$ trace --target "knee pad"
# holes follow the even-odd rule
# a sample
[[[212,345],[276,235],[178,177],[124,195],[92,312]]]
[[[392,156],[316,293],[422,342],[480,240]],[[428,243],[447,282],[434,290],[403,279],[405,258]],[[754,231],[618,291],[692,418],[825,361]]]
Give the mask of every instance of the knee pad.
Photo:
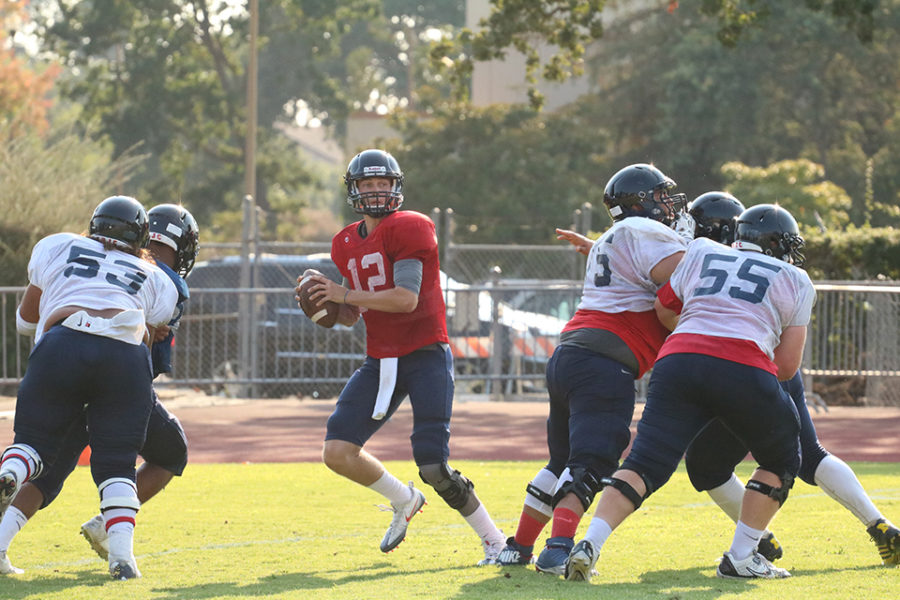
[[[783,505],[786,500],[794,482],[794,477],[787,475],[781,475],[782,482],[782,486],[778,488],[772,486],[754,479],[749,479],[745,487],[749,490],[752,490],[774,499],[779,502],[779,507]]]
[[[553,498],[552,491],[555,487],[558,481],[557,476],[547,469],[542,469],[526,487],[525,505],[549,517],[552,516],[552,508]]]
[[[600,480],[603,487],[609,486],[613,487],[623,494],[634,506],[635,510],[639,509],[644,499],[651,494],[651,489],[643,475],[639,474],[644,481],[647,490],[644,496],[640,495],[628,482],[614,477],[605,477]]]
[[[450,468],[448,464],[444,463],[425,465],[420,467],[419,475],[424,482],[431,486],[446,503],[450,507],[456,510],[462,509],[467,503],[472,493],[474,484],[459,472]]]
[[[140,509],[141,505],[137,497],[137,491],[136,484],[131,479],[116,477],[105,480],[97,487],[101,498],[100,507],[101,513],[111,509],[130,509],[136,511]],[[129,490],[122,486],[126,486],[131,489]]]
[[[577,467],[569,470],[571,479],[562,484],[557,490],[553,497],[552,507],[555,507],[564,497],[570,493],[574,494],[580,501],[585,511],[587,511],[592,503],[597,492],[602,489],[601,480],[593,469],[581,467]]]
[[[19,460],[25,465],[27,477],[21,483],[35,478],[39,476],[43,469],[43,463],[40,456],[35,449],[26,444],[13,444],[7,447],[0,458],[0,464],[8,460]]]

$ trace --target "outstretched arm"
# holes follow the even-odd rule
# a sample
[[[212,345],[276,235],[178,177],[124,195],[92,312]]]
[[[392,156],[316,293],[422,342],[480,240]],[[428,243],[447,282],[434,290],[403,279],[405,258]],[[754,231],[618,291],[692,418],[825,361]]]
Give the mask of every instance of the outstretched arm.
[[[573,245],[576,251],[586,256],[589,254],[590,250],[594,242],[582,234],[569,230],[557,228],[555,230],[558,240],[564,240]]]

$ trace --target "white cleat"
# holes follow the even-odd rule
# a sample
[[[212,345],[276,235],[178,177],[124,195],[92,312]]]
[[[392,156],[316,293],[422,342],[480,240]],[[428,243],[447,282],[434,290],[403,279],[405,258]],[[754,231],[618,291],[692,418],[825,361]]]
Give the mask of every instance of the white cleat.
[[[16,567],[11,564],[6,551],[0,551],[0,574],[5,575],[21,574],[24,573],[24,570]]]
[[[589,540],[581,540],[572,549],[566,561],[564,575],[566,580],[571,581],[582,581],[589,582],[591,578],[596,572],[594,568],[597,562],[598,554]]]
[[[107,560],[109,555],[109,541],[103,517],[101,515],[97,515],[85,523],[81,527],[81,533],[91,546],[92,548],[102,559]]]
[[[787,570],[775,566],[757,552],[755,550],[750,556],[742,560],[735,560],[729,552],[725,552],[717,568],[717,576],[721,578],[740,579],[751,579],[756,578],[775,579],[792,577]]]
[[[482,540],[482,544],[484,552],[484,558],[477,563],[477,566],[483,566],[500,565],[499,557],[506,545],[506,539],[501,536],[499,539],[491,541],[487,540]]]
[[[0,515],[2,515],[10,504],[18,491],[20,486],[14,471],[5,470],[0,473]]]
[[[422,492],[415,488],[413,482],[409,482],[409,488],[411,492],[411,498],[407,502],[400,504],[391,503],[391,510],[394,514],[390,525],[380,545],[381,551],[385,553],[389,552],[396,548],[405,538],[410,520],[418,513],[422,511],[422,507],[426,504],[425,496]]]

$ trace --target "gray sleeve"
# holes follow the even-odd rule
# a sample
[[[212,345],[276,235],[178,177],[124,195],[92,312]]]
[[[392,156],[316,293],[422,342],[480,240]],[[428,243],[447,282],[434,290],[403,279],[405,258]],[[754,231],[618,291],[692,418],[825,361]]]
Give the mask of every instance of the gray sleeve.
[[[423,266],[422,262],[416,259],[403,259],[394,263],[394,272],[393,277],[395,287],[400,287],[411,291],[418,295],[421,288],[423,273]]]

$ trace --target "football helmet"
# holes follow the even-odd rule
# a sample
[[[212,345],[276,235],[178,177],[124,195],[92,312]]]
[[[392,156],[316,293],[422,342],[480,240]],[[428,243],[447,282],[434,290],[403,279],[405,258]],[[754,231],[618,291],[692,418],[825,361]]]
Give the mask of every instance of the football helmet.
[[[196,221],[189,211],[182,206],[173,204],[160,204],[148,210],[149,226],[149,239],[163,244],[173,249],[177,255],[174,270],[182,277],[186,277],[192,268],[199,251],[199,231]]]
[[[347,203],[352,206],[355,212],[377,218],[383,217],[399,209],[403,201],[402,187],[403,181],[403,175],[395,158],[385,151],[376,149],[370,149],[357,154],[349,164],[344,179],[348,192]],[[378,191],[359,193],[358,182],[362,179],[377,177],[392,179],[393,183],[390,191]]]
[[[144,208],[135,198],[127,196],[112,196],[102,201],[95,209],[89,224],[89,236],[103,242],[110,242],[128,251],[134,252],[146,246],[148,242],[149,228],[147,212]]]
[[[694,219],[695,223],[695,238],[704,237],[730,246],[734,240],[735,219],[746,209],[739,200],[729,193],[721,191],[712,191],[700,195],[689,204],[687,210]]]
[[[800,251],[804,244],[796,221],[790,213],[782,207],[771,204],[760,204],[747,209],[737,218],[734,247],[739,249],[758,251],[801,267],[806,259]]]
[[[679,213],[684,211],[686,200],[685,194],[670,194],[676,187],[675,182],[653,165],[639,163],[630,165],[620,170],[611,177],[604,190],[604,202],[613,220],[618,221],[630,216],[639,216],[654,219],[670,227]]]

